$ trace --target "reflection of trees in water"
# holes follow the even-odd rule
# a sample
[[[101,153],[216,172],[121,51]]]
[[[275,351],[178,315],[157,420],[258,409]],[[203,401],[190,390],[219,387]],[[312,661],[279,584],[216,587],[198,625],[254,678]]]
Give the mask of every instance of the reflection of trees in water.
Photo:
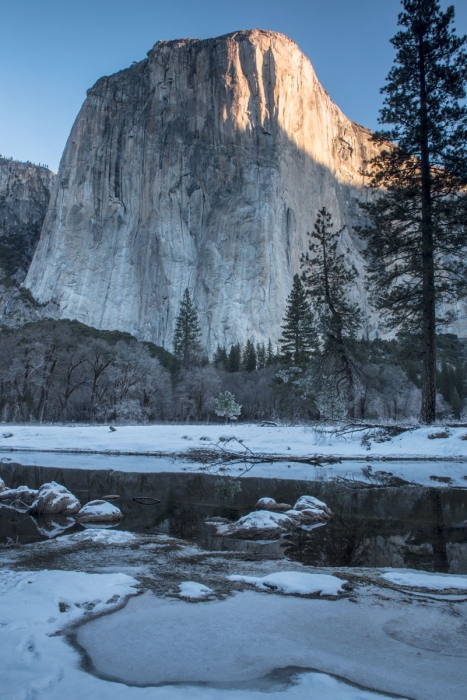
[[[426,490],[423,497],[415,506],[415,517],[418,522],[418,526],[410,534],[403,549],[404,565],[411,568],[422,569],[443,572],[449,572],[449,563],[447,551],[447,532],[443,513],[442,492],[437,488],[431,488]]]
[[[329,566],[362,566],[367,563],[369,550],[368,525],[364,520],[343,511],[334,515],[328,523],[322,526],[308,531],[301,528],[297,528],[285,536],[283,545],[285,554],[288,558],[305,564]]]

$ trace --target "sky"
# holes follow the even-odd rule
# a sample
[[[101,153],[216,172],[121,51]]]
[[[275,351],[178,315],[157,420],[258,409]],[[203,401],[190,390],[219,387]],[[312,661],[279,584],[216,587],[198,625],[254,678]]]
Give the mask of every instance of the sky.
[[[102,76],[111,74],[143,59],[157,41],[181,38],[208,38],[241,29],[260,28],[282,32],[295,41],[311,62],[321,82],[334,101],[349,118],[372,129],[378,128],[378,112],[382,101],[380,90],[394,59],[394,50],[388,40],[397,32],[397,16],[401,6],[399,0],[229,0],[80,0],[76,2],[60,0],[0,0],[1,41],[0,46],[0,151],[3,156],[45,164],[56,171],[72,125],[89,88]],[[455,5],[457,34],[467,34],[467,1],[445,2],[441,0],[441,6]]]

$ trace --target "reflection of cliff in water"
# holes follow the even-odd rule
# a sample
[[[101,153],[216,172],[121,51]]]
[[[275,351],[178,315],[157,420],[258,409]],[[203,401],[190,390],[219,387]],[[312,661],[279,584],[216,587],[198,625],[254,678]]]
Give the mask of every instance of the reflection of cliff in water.
[[[244,478],[229,486],[228,478],[195,473],[130,473],[107,470],[80,470],[25,466],[17,464],[0,464],[0,475],[11,488],[24,484],[36,489],[43,483],[53,480],[64,485],[78,497],[82,504],[110,493],[121,495],[118,504],[125,516],[118,529],[153,534],[159,532],[194,541],[207,548],[285,555],[291,559],[308,564],[331,566],[403,567],[455,573],[467,573],[467,527],[461,524],[467,519],[467,490],[451,488],[427,488],[419,486],[369,486],[347,482],[310,482],[276,479]],[[294,503],[305,492],[327,502],[335,515],[326,525],[308,531],[297,529],[277,543],[267,545],[217,537],[204,522],[208,517],[219,516],[234,520],[252,511],[259,497],[269,496],[280,502]],[[0,542],[5,542],[6,536],[24,543],[45,539],[48,530],[57,535],[52,525],[0,507]],[[133,497],[142,495],[161,499],[158,506],[146,506],[133,502]],[[76,525],[63,530],[66,534],[82,528]]]

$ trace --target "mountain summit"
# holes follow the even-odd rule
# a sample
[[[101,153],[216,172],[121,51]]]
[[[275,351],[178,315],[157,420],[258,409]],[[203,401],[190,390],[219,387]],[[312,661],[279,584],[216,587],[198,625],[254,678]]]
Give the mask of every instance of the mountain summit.
[[[189,287],[199,311],[205,348],[242,341],[252,336],[258,341],[277,340],[287,299],[318,210],[324,206],[332,213],[336,226],[348,225],[340,242],[350,261],[362,270],[361,246],[350,226],[359,220],[357,198],[364,196],[362,171],[365,161],[375,153],[371,132],[346,118],[320,84],[309,61],[293,41],[278,33],[256,29],[205,40],[184,39],[158,42],[143,61],[98,82],[91,88],[74,124],[64,152],[43,231],[25,283],[39,302],[55,301],[62,315],[101,329],[119,329],[170,348],[176,316],[184,290]],[[366,296],[361,282],[354,292],[364,308]]]

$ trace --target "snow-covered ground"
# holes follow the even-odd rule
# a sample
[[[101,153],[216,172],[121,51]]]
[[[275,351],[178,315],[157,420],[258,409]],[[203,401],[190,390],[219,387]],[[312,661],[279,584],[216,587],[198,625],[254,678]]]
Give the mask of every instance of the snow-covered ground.
[[[460,439],[467,434],[467,428],[449,428],[449,438],[428,439],[430,435],[444,431],[439,427],[420,427],[383,442],[370,439],[370,449],[360,443],[365,433],[360,431],[337,438],[330,426],[321,428],[280,426],[272,427],[240,423],[226,426],[217,424],[201,426],[179,425],[120,426],[113,433],[107,426],[54,426],[8,425],[8,430],[0,431],[0,450],[30,450],[37,451],[42,450],[139,454],[175,454],[184,453],[191,448],[205,447],[211,443],[217,443],[219,439],[233,436],[242,441],[255,453],[289,456],[329,455],[347,458],[373,458],[412,459],[416,458],[457,459],[467,459],[467,440]],[[224,445],[230,450],[241,451],[241,447],[233,441]],[[2,437],[11,433],[12,437]]]
[[[344,478],[378,483],[382,471],[410,482],[429,486],[444,485],[467,486],[467,441],[461,438],[467,434],[467,429],[459,428],[448,429],[449,438],[429,439],[429,435],[440,432],[440,428],[416,428],[384,442],[369,441],[370,450],[361,444],[362,432],[339,438],[328,428],[319,430],[308,427],[262,427],[258,425],[239,424],[228,426],[215,425],[205,426],[159,425],[119,427],[114,433],[106,427],[10,426],[5,434],[13,433],[12,437],[4,438],[0,430],[0,459],[5,463],[12,461],[30,465],[80,469],[109,470],[143,473],[193,471],[199,468],[195,463],[174,458],[193,449],[211,447],[217,444],[241,454],[249,449],[255,453],[283,456],[283,462],[256,464],[247,476],[304,480]],[[341,462],[316,466],[294,462],[292,457],[309,457],[315,455],[334,456],[340,458]],[[223,442],[218,440],[233,436],[244,443],[245,448],[237,441]],[[239,474],[242,470],[241,464],[231,465],[230,471]]]

